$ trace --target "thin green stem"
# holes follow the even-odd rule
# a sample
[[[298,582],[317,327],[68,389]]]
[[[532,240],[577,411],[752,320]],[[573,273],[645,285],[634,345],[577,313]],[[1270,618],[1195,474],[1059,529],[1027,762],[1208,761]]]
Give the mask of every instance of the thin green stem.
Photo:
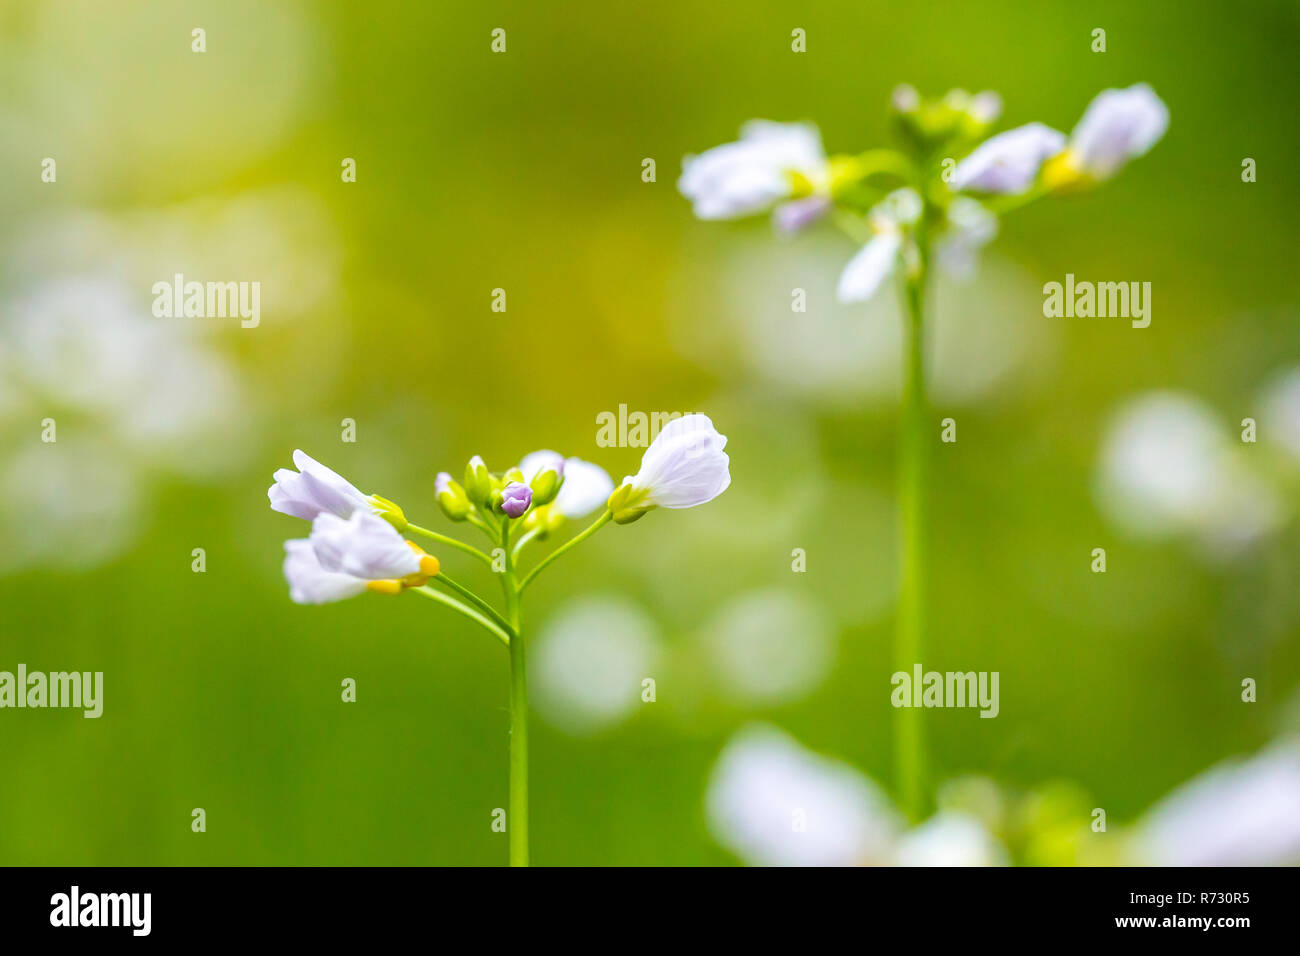
[[[503,630],[508,634],[513,635],[513,629],[510,623],[486,601],[480,597],[470,589],[449,578],[444,572],[440,571],[439,574],[429,579],[431,583],[444,585],[469,601],[486,615]]]
[[[512,557],[517,558],[523,547],[540,534],[543,528],[537,527],[525,532],[517,541],[512,550]]]
[[[525,642],[522,632],[520,601],[521,588],[518,584],[509,548],[509,525],[502,532],[502,545],[507,556],[506,569],[502,577],[508,615],[515,637],[510,644],[510,696],[509,788],[507,822],[510,867],[525,867],[529,865],[528,809],[528,705]]]
[[[509,635],[490,619],[452,597],[425,585],[409,589],[432,599],[456,611],[473,620],[490,633],[497,637],[502,643],[508,646],[514,643]]]
[[[407,530],[447,545],[477,558],[491,567],[492,560],[489,556],[473,546],[448,536],[408,523]]]
[[[903,383],[899,462],[900,542],[900,589],[895,648],[895,670],[911,674],[915,664],[920,664],[923,644],[925,577],[927,407],[924,358],[924,311],[928,264],[928,246],[924,235],[918,235],[919,267],[906,281],[905,369]],[[894,722],[896,783],[902,808],[915,823],[924,815],[926,766],[922,714],[918,707],[901,707]]]
[[[520,592],[524,591],[533,579],[554,560],[592,535],[612,519],[612,512],[607,510],[589,526],[569,541],[557,548],[538,563],[523,579],[518,588]]]

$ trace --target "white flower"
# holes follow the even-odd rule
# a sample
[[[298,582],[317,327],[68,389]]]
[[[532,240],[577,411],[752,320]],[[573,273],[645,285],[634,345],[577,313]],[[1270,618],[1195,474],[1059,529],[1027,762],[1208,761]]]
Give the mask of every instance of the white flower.
[[[935,253],[937,261],[949,274],[964,278],[973,274],[980,250],[996,236],[998,231],[998,218],[977,201],[968,197],[957,197],[952,201],[947,212],[948,228],[936,244]]]
[[[1097,493],[1101,505],[1117,523],[1136,536],[1155,538],[1177,534],[1193,534],[1210,555],[1234,554],[1274,529],[1286,514],[1276,492],[1257,475],[1234,447],[1213,412],[1195,398],[1174,392],[1150,392],[1128,402],[1114,418],[1102,442]]]
[[[842,272],[837,289],[837,297],[843,303],[866,301],[874,295],[884,281],[896,268],[903,245],[903,227],[914,224],[922,212],[922,199],[913,189],[903,188],[892,193],[871,210],[869,217],[876,234],[850,261]]]
[[[311,541],[307,539],[296,539],[285,542],[286,555],[283,567],[285,577],[289,584],[291,600],[299,604],[324,604],[356,596],[366,591],[368,581],[345,573],[327,571],[321,566]]]
[[[691,414],[673,420],[660,431],[643,456],[640,469],[636,475],[625,477],[619,492],[624,499],[617,503],[615,518],[622,507],[637,512],[626,519],[631,520],[653,507],[676,509],[693,507],[708,502],[722,493],[730,485],[729,458],[723,450],[728,439],[717,431],[708,417],[702,414]]]
[[[1139,823],[1132,843],[1138,864],[1168,866],[1268,866],[1300,863],[1300,747],[1293,740],[1276,745],[1248,760],[1235,759],[1223,762],[1175,790],[1150,810]]]
[[[1103,179],[1112,175],[1129,160],[1143,155],[1162,137],[1168,126],[1169,116],[1167,107],[1147,84],[1142,83],[1123,89],[1107,89],[1094,98],[1071,134],[1068,159],[1071,167],[1096,179]]]
[[[971,867],[1004,866],[1008,864],[1007,853],[1001,844],[975,816],[958,811],[942,811],[920,825],[908,831],[900,841],[896,851],[897,865],[912,867]]]
[[[604,505],[614,489],[613,480],[604,469],[599,466],[572,456],[565,461],[564,482],[553,504],[556,511],[571,519],[582,518]]]
[[[854,768],[842,762],[810,752],[786,734],[768,725],[745,727],[726,745],[711,774],[706,799],[708,822],[715,839],[747,863],[766,866],[841,866],[885,861],[902,822],[878,787]]]
[[[316,461],[300,450],[294,450],[293,461],[299,472],[279,468],[274,474],[275,482],[267,492],[273,510],[311,521],[323,512],[347,519],[355,512],[377,513],[377,509],[368,497],[335,472]]]
[[[604,469],[599,466],[576,457],[563,458],[559,453],[549,450],[540,450],[524,457],[519,466],[525,482],[530,484],[535,476],[548,466],[556,469],[563,477],[563,483],[552,505],[555,511],[569,519],[581,519],[606,503],[614,488],[613,480]]]
[[[1066,144],[1065,135],[1040,123],[1031,123],[999,134],[987,140],[959,163],[954,172],[951,185],[954,190],[966,190],[1002,194],[1021,194],[1033,184],[1044,161],[1062,151]]]
[[[697,156],[686,157],[678,184],[679,191],[692,201],[695,216],[707,220],[736,218],[764,211],[776,203],[794,197],[797,183],[803,191],[823,195],[829,190],[829,166],[816,128],[806,124],[753,120],[741,127],[741,140],[713,148]]]
[[[321,566],[325,571],[339,572],[368,580],[384,580],[399,579],[422,572],[422,558],[386,520],[368,512],[357,511],[347,520],[330,513],[321,513],[314,519],[310,541]]]

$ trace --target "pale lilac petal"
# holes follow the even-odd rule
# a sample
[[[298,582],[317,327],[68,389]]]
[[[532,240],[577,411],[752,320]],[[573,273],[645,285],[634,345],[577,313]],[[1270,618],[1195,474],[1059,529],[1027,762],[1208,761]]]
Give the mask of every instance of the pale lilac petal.
[[[896,267],[902,240],[897,232],[886,232],[878,235],[867,243],[850,261],[842,272],[837,289],[837,297],[842,302],[849,303],[865,301],[871,298]]]
[[[1044,161],[1062,151],[1066,142],[1064,134],[1040,123],[1031,123],[993,136],[956,166],[951,183],[953,189],[1000,194],[1017,194],[1025,192],[1033,183]]]
[[[692,414],[673,420],[661,430],[644,454],[639,472],[624,481],[647,493],[647,503],[667,508],[688,508],[705,503],[721,494],[730,485],[729,458],[725,453],[726,437],[717,432],[709,418],[701,414]]]
[[[291,600],[299,604],[323,604],[341,600],[359,595],[366,590],[366,581],[348,574],[328,571],[321,567],[312,543],[306,539],[285,541],[286,556],[283,567],[285,577],[289,584]]]
[[[1126,89],[1107,89],[1092,100],[1070,138],[1071,158],[1076,167],[1099,179],[1110,176],[1129,160],[1145,154],[1162,137],[1168,126],[1169,116],[1167,107],[1147,84],[1137,84]]]
[[[369,580],[402,578],[419,571],[420,559],[388,521],[371,513],[357,511],[347,521],[329,513],[321,513],[314,521],[310,540],[321,565],[326,571],[336,571]]]

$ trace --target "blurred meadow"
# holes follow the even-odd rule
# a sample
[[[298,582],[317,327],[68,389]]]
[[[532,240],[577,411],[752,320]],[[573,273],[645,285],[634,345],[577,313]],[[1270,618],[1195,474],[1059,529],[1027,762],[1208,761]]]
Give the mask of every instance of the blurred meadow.
[[[287,598],[281,544],[306,528],[267,507],[270,476],[299,447],[427,527],[455,532],[434,505],[433,476],[480,453],[498,471],[539,447],[598,462],[616,478],[636,472],[642,449],[597,447],[597,415],[628,410],[706,412],[728,438],[733,486],[711,506],[604,530],[529,590],[534,863],[687,865],[756,862],[719,835],[710,784],[724,747],[764,724],[891,790],[889,677],[896,582],[894,476],[901,324],[895,295],[840,306],[833,289],[853,246],[829,228],[778,238],[766,218],[722,225],[698,222],[674,186],[683,156],[731,139],[748,118],[814,121],[834,153],[887,144],[886,105],[895,84],[1001,92],[1004,128],[1039,119],[1067,133],[1097,91],[1147,81],[1169,105],[1170,131],[1148,156],[1103,188],[1008,215],[972,281],[941,280],[934,299],[933,416],[957,419],[958,442],[934,445],[928,669],[1001,672],[998,719],[959,709],[925,711],[935,788],[999,788],[999,834],[1013,862],[1088,862],[1076,832],[1100,806],[1118,832],[1185,780],[1297,731],[1300,395],[1283,377],[1300,363],[1300,182],[1289,169],[1300,139],[1285,107],[1300,98],[1300,7],[1293,3],[1009,3],[506,4],[5,0],[0,22],[0,669],[104,671],[104,716],[90,721],[74,710],[0,710],[0,864],[501,864],[507,849],[490,816],[507,802],[507,657],[489,637],[412,595],[300,608]],[[1209,530],[1179,518],[1139,525],[1169,494],[1128,473],[1114,424],[1150,392],[1175,395],[1220,433],[1268,511],[1245,531],[1235,509]],[[173,277],[261,281],[261,322],[153,317],[151,285]],[[1064,277],[1151,282],[1152,323],[1042,316],[1042,285]],[[492,576],[450,551],[445,566],[495,599]],[[1041,823],[1043,805],[1081,807],[1074,824]],[[1238,442],[1243,417],[1261,420],[1259,445]],[[791,314],[793,287],[808,290],[808,312]],[[41,182],[42,158],[57,159],[57,183]],[[490,52],[494,27],[507,29],[507,53]],[[1258,161],[1258,182],[1242,183],[1242,158]],[[790,52],[793,28],[807,30],[807,53]],[[192,28],[206,29],[207,52],[190,52]],[[206,808],[207,833],[190,832],[194,807]],[[1107,573],[1089,570],[1096,547],[1107,549]],[[356,704],[339,701],[346,677],[357,680]],[[57,443],[41,442],[43,419],[57,420]],[[656,679],[656,702],[640,701],[642,678]],[[340,181],[343,158],[356,159],[356,183]],[[1106,53],[1089,49],[1095,27],[1107,30]],[[1240,700],[1245,677],[1257,681],[1258,702]]]

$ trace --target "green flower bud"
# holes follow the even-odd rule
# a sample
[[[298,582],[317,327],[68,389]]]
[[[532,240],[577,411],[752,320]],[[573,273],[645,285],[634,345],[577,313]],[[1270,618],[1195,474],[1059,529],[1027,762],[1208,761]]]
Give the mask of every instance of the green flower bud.
[[[492,493],[493,485],[491,474],[481,456],[476,455],[471,458],[466,467],[464,479],[464,490],[469,500],[474,504],[481,507],[486,505]]]
[[[369,500],[375,506],[378,515],[388,521],[399,533],[407,528],[408,523],[401,508],[392,501],[377,495],[370,495]]]
[[[657,506],[647,500],[647,492],[630,484],[625,484],[616,489],[607,500],[607,508],[611,511],[614,522],[620,524],[632,523]]]
[[[562,471],[548,466],[532,478],[530,486],[534,495],[532,499],[534,507],[549,504],[557,496],[563,481]]]
[[[460,484],[454,481],[448,473],[442,472],[437,475],[435,483],[435,491],[437,503],[446,516],[453,521],[462,521],[466,519],[472,506],[464,489]]]

